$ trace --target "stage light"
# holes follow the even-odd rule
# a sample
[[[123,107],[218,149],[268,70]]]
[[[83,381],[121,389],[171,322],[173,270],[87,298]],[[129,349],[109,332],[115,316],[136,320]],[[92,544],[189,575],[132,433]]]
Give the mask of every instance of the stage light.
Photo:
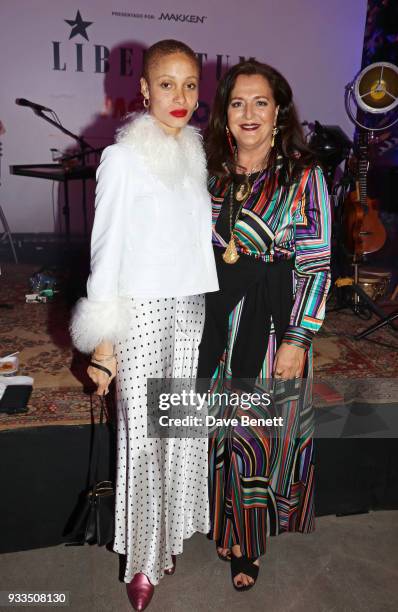
[[[370,129],[364,125],[355,117],[351,104],[353,100],[356,105],[362,112],[374,114],[385,114],[395,110],[398,106],[398,67],[393,64],[386,62],[377,62],[366,67],[345,87],[345,104],[348,116],[357,126],[366,129]],[[385,130],[392,126],[398,119],[397,115],[389,125],[385,125],[371,129],[375,131]]]

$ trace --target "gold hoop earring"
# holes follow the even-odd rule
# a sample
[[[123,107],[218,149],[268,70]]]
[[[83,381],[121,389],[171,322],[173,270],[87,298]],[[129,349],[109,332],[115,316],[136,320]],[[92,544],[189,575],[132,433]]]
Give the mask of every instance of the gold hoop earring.
[[[150,103],[149,98],[145,97],[144,97],[143,101],[143,105],[145,109],[148,109],[150,105]]]
[[[279,127],[278,129],[275,125],[272,131],[272,137],[271,144],[271,148],[274,147],[275,142],[275,138],[278,132],[279,132]]]

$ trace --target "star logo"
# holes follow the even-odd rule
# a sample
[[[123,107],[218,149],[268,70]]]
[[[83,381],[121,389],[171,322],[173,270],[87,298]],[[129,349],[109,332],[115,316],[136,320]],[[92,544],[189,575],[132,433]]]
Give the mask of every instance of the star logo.
[[[69,38],[70,39],[78,35],[82,36],[88,41],[89,39],[86,30],[93,22],[83,21],[79,9],[76,14],[75,20],[64,20],[67,24],[71,26],[72,28]]]

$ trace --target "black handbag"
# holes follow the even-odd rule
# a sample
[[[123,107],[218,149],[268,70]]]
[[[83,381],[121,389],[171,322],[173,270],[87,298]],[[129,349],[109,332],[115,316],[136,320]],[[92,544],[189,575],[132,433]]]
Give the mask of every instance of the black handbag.
[[[83,497],[82,503],[78,506],[77,511],[71,519],[72,526],[68,530],[67,534],[68,540],[67,545],[74,545],[95,544],[102,546],[111,542],[114,537],[114,509],[115,495],[112,482],[107,480],[98,481],[98,474],[101,450],[106,442],[105,436],[107,425],[104,421],[105,401],[101,396],[100,420],[97,428],[93,427],[93,432],[89,472],[89,487]]]

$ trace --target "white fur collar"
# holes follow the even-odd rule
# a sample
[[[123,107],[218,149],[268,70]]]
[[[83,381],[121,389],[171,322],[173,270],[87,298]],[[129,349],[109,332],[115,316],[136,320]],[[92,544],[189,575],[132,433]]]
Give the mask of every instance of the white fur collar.
[[[169,188],[181,186],[187,177],[199,183],[206,188],[206,163],[201,136],[195,128],[188,126],[182,129],[177,137],[166,134],[153,117],[147,113],[132,113],[127,116],[128,122],[117,131],[116,142],[132,145],[139,156],[143,158],[150,170],[154,174]]]

